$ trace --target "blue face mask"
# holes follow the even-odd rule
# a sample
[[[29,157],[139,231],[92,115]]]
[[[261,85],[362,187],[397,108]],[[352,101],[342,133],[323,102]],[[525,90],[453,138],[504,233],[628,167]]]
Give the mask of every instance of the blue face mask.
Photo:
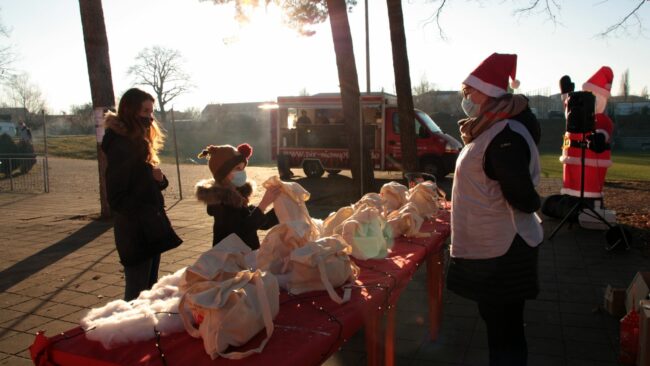
[[[234,186],[238,187],[242,187],[246,183],[247,179],[246,170],[242,170],[235,173],[234,174],[232,179],[231,182]]]
[[[468,117],[476,117],[479,115],[480,109],[480,105],[475,103],[468,97],[469,98],[463,98],[461,104],[461,106],[463,110]]]

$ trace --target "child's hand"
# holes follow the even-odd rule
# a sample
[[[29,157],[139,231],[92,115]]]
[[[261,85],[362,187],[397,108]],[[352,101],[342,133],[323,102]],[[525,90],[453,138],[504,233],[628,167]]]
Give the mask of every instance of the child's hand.
[[[259,209],[263,212],[267,209],[270,204],[272,204],[275,199],[279,196],[281,192],[281,188],[278,186],[274,186],[266,190],[258,206]]]

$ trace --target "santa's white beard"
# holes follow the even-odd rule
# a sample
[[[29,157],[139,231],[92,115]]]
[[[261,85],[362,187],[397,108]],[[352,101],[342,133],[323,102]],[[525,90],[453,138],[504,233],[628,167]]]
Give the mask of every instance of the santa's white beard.
[[[606,96],[598,94],[595,94],[596,101],[595,102],[595,113],[604,113],[604,112],[606,108],[608,98]]]

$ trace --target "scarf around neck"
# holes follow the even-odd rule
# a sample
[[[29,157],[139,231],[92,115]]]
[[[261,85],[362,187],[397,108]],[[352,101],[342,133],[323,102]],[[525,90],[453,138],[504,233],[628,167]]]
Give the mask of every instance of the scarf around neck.
[[[517,115],[526,109],[528,105],[528,99],[522,95],[507,94],[498,98],[490,98],[481,108],[481,114],[477,117],[472,117],[459,120],[458,124],[460,128],[461,137],[465,145],[468,144],[495,123],[500,121]]]

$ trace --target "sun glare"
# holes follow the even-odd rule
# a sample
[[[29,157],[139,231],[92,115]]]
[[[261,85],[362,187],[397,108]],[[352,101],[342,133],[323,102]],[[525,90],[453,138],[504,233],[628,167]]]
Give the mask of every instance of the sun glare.
[[[282,15],[279,8],[272,6],[266,7],[259,7],[247,13],[248,21],[242,22],[239,26],[238,32],[230,37],[224,39],[225,44],[237,49],[244,49],[249,50],[250,54],[260,55],[260,52],[271,51],[280,45],[295,38],[297,34],[282,24]]]
[[[227,58],[229,74],[223,76],[227,78],[238,77],[243,83],[241,88],[248,87],[246,100],[260,99],[273,100],[280,94],[296,94],[310,85],[330,83],[336,85],[337,79],[336,73],[332,76],[331,71],[337,69],[324,53],[328,50],[323,45],[323,39],[327,40],[327,34],[323,33],[310,37],[301,36],[297,31],[287,26],[283,21],[282,11],[278,7],[270,5],[266,7],[261,6],[246,13],[248,21],[240,23],[223,37],[224,52],[223,57]],[[311,90],[312,94],[323,90]]]

